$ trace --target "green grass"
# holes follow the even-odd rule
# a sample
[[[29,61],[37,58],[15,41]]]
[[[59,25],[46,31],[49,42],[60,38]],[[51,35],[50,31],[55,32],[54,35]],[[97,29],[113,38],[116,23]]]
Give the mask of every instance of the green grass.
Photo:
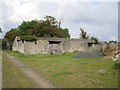
[[[4,52],[2,56],[3,70],[3,87],[6,88],[34,88],[34,87],[30,80],[19,70],[15,67],[13,65],[5,55]]]
[[[34,70],[40,73],[45,77],[54,83],[57,87],[62,88],[113,88],[118,87],[118,75],[116,70],[112,69],[113,64],[114,66],[114,61],[113,61],[110,59],[101,58],[85,59],[77,59],[71,58],[78,52],[72,53],[67,53],[60,55],[26,55],[18,53],[13,52],[9,52],[9,53],[17,58],[30,67]],[[105,72],[96,72],[100,70],[105,70]]]

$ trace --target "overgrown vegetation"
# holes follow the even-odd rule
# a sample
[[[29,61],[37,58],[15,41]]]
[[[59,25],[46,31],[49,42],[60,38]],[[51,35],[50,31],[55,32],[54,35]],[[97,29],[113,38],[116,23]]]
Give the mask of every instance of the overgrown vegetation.
[[[51,37],[66,38],[70,38],[70,35],[67,28],[61,28],[60,25],[61,22],[59,21],[54,17],[50,16],[45,16],[43,20],[39,20],[25,21],[22,22],[21,25],[20,25],[16,28],[14,28],[7,32],[4,37],[8,40],[7,41],[9,44],[10,50],[12,46],[12,44],[16,36],[20,36],[27,35],[27,36],[24,36],[24,40],[26,40],[30,41],[28,40],[31,39],[29,40],[33,40],[33,38],[31,38],[32,36],[41,37]],[[34,37],[35,41],[36,39]],[[28,39],[28,37],[29,36],[29,39]]]
[[[3,42],[1,42],[2,46],[3,51],[4,49],[8,49],[7,40],[4,38],[0,40]]]
[[[84,29],[80,28],[81,33],[80,34],[80,38],[85,39],[89,39],[94,40],[97,45],[99,42],[99,40],[95,37],[90,37]]]
[[[120,61],[115,61],[115,64],[113,65],[113,69],[119,69],[120,71]]]
[[[88,39],[89,37],[89,36],[86,31],[83,31],[85,30],[81,28],[80,31],[81,29],[80,38],[84,39]]]
[[[31,41],[29,42],[37,41],[37,37],[33,36],[24,35],[20,37],[22,41]]]

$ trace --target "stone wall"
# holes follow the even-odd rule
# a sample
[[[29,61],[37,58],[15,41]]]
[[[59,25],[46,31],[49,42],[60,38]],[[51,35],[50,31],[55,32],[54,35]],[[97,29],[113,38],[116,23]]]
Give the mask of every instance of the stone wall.
[[[47,45],[47,40],[39,40],[37,41],[35,42],[37,43],[33,42],[24,42],[24,49],[25,47],[24,51],[26,51],[23,53],[28,54],[47,54],[48,44]]]
[[[97,51],[97,52],[101,51],[101,46],[98,44],[93,44],[92,46],[88,47],[88,50],[91,51]]]
[[[98,44],[93,44],[90,48],[89,46],[88,50],[95,51],[102,51],[103,52],[107,49],[114,48],[118,47],[118,43],[111,43],[101,42]]]
[[[109,48],[114,48],[118,47],[118,43],[109,43]]]
[[[80,51],[86,51],[87,47],[88,49],[87,42],[79,41],[78,40],[76,41],[77,40],[73,41],[75,40],[70,40],[70,47],[69,52]]]
[[[70,41],[68,40],[66,41],[61,42],[63,43],[63,52],[69,52],[70,50]]]
[[[18,38],[15,38],[14,42],[13,43],[12,49],[13,51],[17,51],[23,53],[24,53],[24,43],[23,42],[18,40]]]
[[[46,54],[57,53],[55,54],[60,53],[69,52],[80,51],[84,51],[88,50],[88,41],[90,42],[94,42],[93,41],[80,39],[74,39],[58,38],[40,38],[35,42],[37,43],[33,42],[25,42],[27,41],[22,42],[20,39],[20,37],[16,37],[16,38],[13,44],[13,51],[18,51],[25,54]]]

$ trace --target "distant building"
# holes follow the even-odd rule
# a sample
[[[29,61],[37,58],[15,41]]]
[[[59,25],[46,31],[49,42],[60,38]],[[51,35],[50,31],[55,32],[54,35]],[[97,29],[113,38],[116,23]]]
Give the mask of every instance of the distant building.
[[[14,50],[12,51],[17,51],[21,53],[28,54],[58,54],[66,52],[82,51],[85,51],[89,49],[89,47],[91,47],[95,42],[93,40],[81,39],[64,38],[47,38],[39,37],[37,41],[35,42],[28,42],[26,41],[22,42],[20,38],[20,36],[17,36],[14,41],[13,44],[12,49]]]

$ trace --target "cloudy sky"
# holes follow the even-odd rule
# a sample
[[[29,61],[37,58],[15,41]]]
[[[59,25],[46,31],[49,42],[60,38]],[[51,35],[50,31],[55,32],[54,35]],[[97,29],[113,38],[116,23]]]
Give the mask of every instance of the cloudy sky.
[[[84,28],[88,33],[91,36],[97,37],[99,40],[104,41],[113,40],[117,40],[118,36],[118,2],[100,2],[97,0],[90,2],[88,0],[85,2],[78,0],[73,0],[75,1],[70,0],[65,2],[66,1],[57,1],[55,0],[51,2],[47,1],[42,2],[44,1],[30,0],[21,0],[15,0],[9,1],[11,0],[5,1],[5,0],[0,2],[0,27],[2,27],[3,33],[4,34],[0,36],[3,37],[5,33],[11,29],[11,28],[15,28],[22,23],[23,19],[25,21],[29,21],[35,19],[40,20],[47,15],[50,15],[55,17],[58,19],[63,19],[61,26],[61,27],[66,28],[68,28],[71,36],[71,38],[79,38],[80,30],[80,28]]]

